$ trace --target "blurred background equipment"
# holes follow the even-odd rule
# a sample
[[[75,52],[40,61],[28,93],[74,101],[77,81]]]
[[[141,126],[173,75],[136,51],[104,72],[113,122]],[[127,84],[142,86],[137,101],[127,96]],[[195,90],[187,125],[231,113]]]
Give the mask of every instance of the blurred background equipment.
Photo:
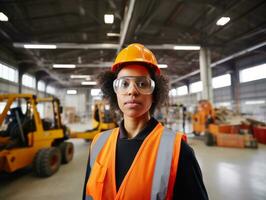
[[[95,136],[97,134],[106,130],[112,129],[118,126],[117,121],[118,121],[118,117],[117,119],[115,112],[111,112],[110,107],[110,105],[104,100],[97,100],[94,105],[93,108],[92,125],[92,129],[86,130],[82,132],[79,132],[71,131],[71,133],[70,137],[73,138],[80,138],[84,139],[88,141],[93,139]]]
[[[72,160],[74,148],[72,143],[66,141],[69,137],[69,133],[66,127],[62,125],[60,115],[62,111],[62,107],[60,107],[59,100],[54,98],[37,99],[35,95],[29,94],[7,94],[3,95],[0,95],[0,101],[6,104],[0,117],[0,125],[1,129],[0,136],[0,172],[5,171],[10,173],[22,168],[32,165],[33,169],[37,176],[46,177],[51,175],[58,171],[61,163],[67,163]],[[49,102],[52,104],[53,112],[53,121],[48,121],[45,119],[41,119],[37,109],[37,104],[42,102]],[[20,102],[20,98],[26,100],[26,112],[23,113],[20,106],[14,108],[10,108],[13,102],[16,101]]]
[[[205,144],[209,146],[215,145],[227,147],[237,147],[242,148],[246,147],[251,148],[258,148],[257,141],[258,136],[256,135],[254,130],[257,130],[257,124],[239,114],[225,108],[213,108],[212,104],[207,100],[202,100],[198,102],[197,111],[192,117],[193,121],[193,133],[198,136],[201,134],[205,134]]]

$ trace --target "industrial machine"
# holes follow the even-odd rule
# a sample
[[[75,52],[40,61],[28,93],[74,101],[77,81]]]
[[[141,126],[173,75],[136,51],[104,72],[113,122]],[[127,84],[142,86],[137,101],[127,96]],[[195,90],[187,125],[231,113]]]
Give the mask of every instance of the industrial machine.
[[[200,100],[198,103],[197,110],[192,117],[193,133],[197,136],[204,135],[204,140],[206,145],[211,146],[216,145],[221,146],[234,147],[245,148],[243,147],[254,148],[258,148],[256,139],[252,136],[252,126],[248,120],[244,118],[240,115],[236,115],[231,111],[220,109],[214,109],[211,103],[207,100]]]
[[[0,118],[0,172],[3,171],[10,173],[22,168],[33,165],[33,169],[37,176],[44,177],[50,176],[58,171],[61,163],[67,163],[71,161],[73,157],[74,148],[72,143],[66,141],[69,137],[69,132],[67,128],[62,125],[60,114],[63,110],[60,106],[59,100],[55,98],[37,99],[35,95],[31,94],[4,94],[0,96],[0,104],[2,108]],[[43,102],[50,103],[52,108],[54,119],[50,122],[45,119],[41,119],[40,115],[37,109],[37,105],[43,103]]]
[[[117,121],[115,113],[111,112],[110,107],[110,106],[107,102],[103,100],[98,100],[100,101],[96,101],[93,107],[92,126],[93,128],[89,130],[87,130],[83,132],[74,132],[76,131],[71,132],[71,138],[81,138],[87,140],[85,141],[89,141],[92,140],[95,136],[97,134],[103,131],[107,130],[112,129],[118,126],[116,122]]]
[[[192,115],[192,119],[193,123],[192,122],[194,136],[195,135],[198,136],[204,133],[208,130],[208,125],[214,122],[215,120],[215,113],[214,109],[209,101],[205,100],[200,100],[198,103],[196,110],[196,112]]]

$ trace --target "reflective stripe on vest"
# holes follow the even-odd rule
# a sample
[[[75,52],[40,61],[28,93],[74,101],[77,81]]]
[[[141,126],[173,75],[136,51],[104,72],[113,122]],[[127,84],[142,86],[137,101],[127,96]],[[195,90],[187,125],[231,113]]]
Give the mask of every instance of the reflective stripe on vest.
[[[95,144],[94,143],[92,150],[91,148],[90,161],[90,166],[92,170],[92,167],[100,151],[103,147],[107,140],[111,134],[113,130],[109,130],[102,132]]]
[[[161,138],[159,147],[155,164],[155,168],[154,173],[152,184],[151,199],[154,200],[161,200],[166,198],[166,195],[168,187],[168,183],[170,172],[170,170],[172,159],[173,148],[176,134],[170,130],[166,128],[165,127]]]

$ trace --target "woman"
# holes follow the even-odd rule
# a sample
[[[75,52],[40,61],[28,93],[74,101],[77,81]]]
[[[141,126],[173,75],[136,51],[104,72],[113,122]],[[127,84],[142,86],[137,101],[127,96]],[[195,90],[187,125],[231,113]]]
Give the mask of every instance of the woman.
[[[155,57],[152,52],[140,44],[131,44],[119,53],[112,67],[111,72],[106,72],[99,77],[99,82],[104,95],[108,98],[112,107],[121,111],[123,116],[123,120],[120,124],[119,128],[102,133],[96,136],[92,143],[88,164],[85,182],[83,199],[165,199],[209,199],[203,182],[201,171],[192,149],[188,145],[183,139],[182,134],[172,132],[161,125],[156,119],[152,117],[155,108],[163,104],[167,98],[168,94],[168,87],[166,79],[162,76]]]

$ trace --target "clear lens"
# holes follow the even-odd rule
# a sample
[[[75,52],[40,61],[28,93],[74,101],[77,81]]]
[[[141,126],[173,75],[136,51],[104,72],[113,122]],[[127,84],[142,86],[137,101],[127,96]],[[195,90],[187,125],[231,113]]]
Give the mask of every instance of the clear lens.
[[[116,93],[122,94],[126,94],[131,86],[132,83],[136,89],[142,94],[152,94],[153,91],[155,87],[155,84],[153,80],[147,77],[143,76],[124,76],[126,77],[121,77],[113,81],[113,87]]]

